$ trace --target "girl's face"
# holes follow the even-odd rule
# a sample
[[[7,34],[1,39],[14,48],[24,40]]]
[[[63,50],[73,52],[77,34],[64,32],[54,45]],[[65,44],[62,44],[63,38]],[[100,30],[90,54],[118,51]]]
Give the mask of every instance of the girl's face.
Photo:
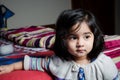
[[[66,38],[66,42],[67,48],[70,54],[73,55],[74,59],[77,60],[83,59],[87,59],[87,54],[89,54],[89,53],[92,49],[93,48],[94,36],[93,34],[86,23],[87,22],[82,22],[79,26],[79,23],[75,24],[70,31],[70,33]],[[78,27],[80,28],[77,28]]]

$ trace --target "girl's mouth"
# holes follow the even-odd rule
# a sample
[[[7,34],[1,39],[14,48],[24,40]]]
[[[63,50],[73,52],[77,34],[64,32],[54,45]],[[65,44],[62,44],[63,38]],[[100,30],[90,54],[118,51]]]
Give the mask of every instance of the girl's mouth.
[[[81,53],[85,52],[85,50],[76,50],[76,52]]]

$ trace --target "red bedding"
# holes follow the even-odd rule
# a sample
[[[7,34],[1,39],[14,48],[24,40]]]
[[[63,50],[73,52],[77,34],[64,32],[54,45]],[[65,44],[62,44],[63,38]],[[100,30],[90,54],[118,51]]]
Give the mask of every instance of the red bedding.
[[[0,80],[52,80],[52,77],[45,72],[39,71],[28,71],[20,70],[18,71],[14,71],[10,73],[6,74],[0,75]]]

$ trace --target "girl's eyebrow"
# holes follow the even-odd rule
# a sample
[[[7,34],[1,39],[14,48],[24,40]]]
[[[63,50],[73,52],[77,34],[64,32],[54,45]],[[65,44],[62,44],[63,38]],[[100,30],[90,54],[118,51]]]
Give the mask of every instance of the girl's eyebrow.
[[[92,32],[85,32],[82,34],[90,34],[91,36]],[[70,35],[76,35],[76,33],[69,33],[71,34],[67,34]]]
[[[92,34],[92,32],[84,32],[86,33],[82,33],[85,34]]]

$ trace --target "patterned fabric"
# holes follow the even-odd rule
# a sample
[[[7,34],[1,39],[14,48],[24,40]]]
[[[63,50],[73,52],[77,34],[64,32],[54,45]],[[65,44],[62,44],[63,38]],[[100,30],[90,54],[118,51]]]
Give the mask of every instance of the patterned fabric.
[[[77,80],[85,80],[85,78],[84,69],[80,67],[79,71],[78,76],[79,79]]]
[[[119,71],[120,69],[120,36],[118,35],[105,35],[104,39],[105,37],[105,47],[106,49],[102,52],[104,53],[108,56],[112,58],[112,59],[116,65]]]
[[[53,45],[55,40],[55,30],[51,28],[48,28],[40,26],[28,26],[30,27],[26,27],[15,29],[10,29],[7,31],[3,31],[1,32],[1,36],[4,37],[4,38],[14,42],[15,43],[16,43],[23,46],[30,47],[38,47],[45,48],[49,49],[47,48],[52,48]]]

